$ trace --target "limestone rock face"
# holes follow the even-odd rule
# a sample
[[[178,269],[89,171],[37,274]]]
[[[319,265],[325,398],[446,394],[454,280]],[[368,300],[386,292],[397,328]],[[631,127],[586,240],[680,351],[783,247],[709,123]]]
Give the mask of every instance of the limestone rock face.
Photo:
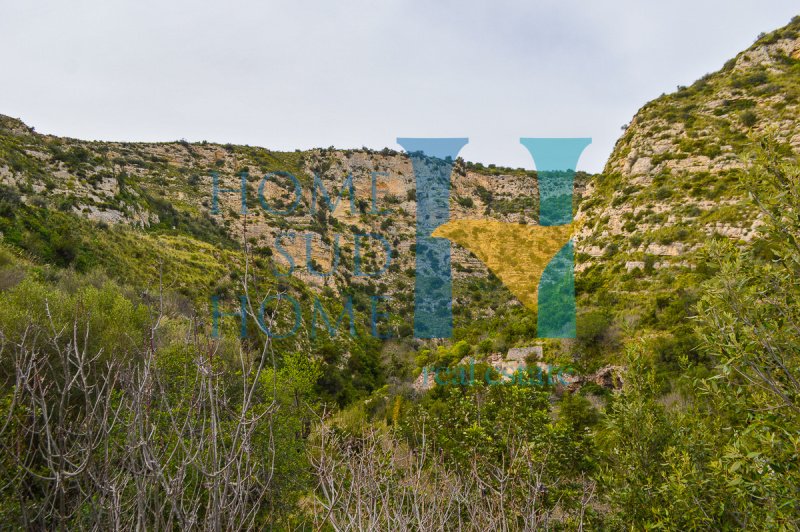
[[[178,220],[187,219],[196,226],[217,226],[234,242],[241,242],[245,231],[251,249],[268,250],[275,267],[287,270],[293,262],[292,276],[318,292],[327,288],[340,292],[350,286],[373,283],[386,296],[412,292],[416,235],[416,182],[408,156],[394,151],[317,149],[293,152],[278,152],[262,148],[189,142],[139,143],[91,142],[39,134],[19,120],[0,115],[0,149],[15,155],[0,159],[0,186],[8,187],[27,204],[67,212],[104,225],[179,230]],[[535,171],[489,168],[456,160],[451,177],[450,219],[528,227],[538,225],[538,193]],[[452,277],[457,281],[488,277],[488,267],[465,246],[452,244]],[[362,272],[377,272],[388,263],[387,271],[375,278],[355,276],[355,247],[360,246]],[[389,257],[376,240],[362,239],[356,244],[355,234],[380,234],[391,247]],[[242,216],[241,172],[248,172],[245,187],[248,216]],[[478,308],[476,318],[491,316],[493,308]],[[300,197],[295,198],[295,189],[287,174],[296,177]],[[352,202],[346,182],[350,176],[353,187]],[[314,183],[318,175],[324,192]]]
[[[588,383],[592,383],[612,391],[623,389],[624,381],[623,377],[624,369],[622,366],[610,365],[606,365],[590,375],[577,375],[571,376],[567,382],[566,388],[570,391],[576,391],[582,386]]]
[[[603,272],[603,287],[634,306],[643,293],[666,297],[673,289],[674,276],[687,275],[703,262],[697,254],[711,238],[728,238],[741,245],[755,238],[762,223],[744,185],[752,149],[765,134],[781,145],[789,157],[798,157],[800,145],[800,17],[795,17],[789,25],[764,36],[717,71],[646,104],[637,112],[618,141],[601,175],[594,176],[586,186],[586,193],[577,211],[575,240],[577,283]],[[637,286],[619,287],[627,279],[637,279]]]
[[[533,346],[529,347],[510,348],[506,356],[507,360],[524,361],[530,357],[532,357],[537,360],[541,359],[543,353],[542,346]]]

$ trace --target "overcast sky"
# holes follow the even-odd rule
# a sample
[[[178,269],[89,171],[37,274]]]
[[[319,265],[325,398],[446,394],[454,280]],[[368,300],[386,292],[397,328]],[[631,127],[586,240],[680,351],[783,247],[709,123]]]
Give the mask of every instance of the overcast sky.
[[[579,1],[295,0],[226,1],[0,0],[0,113],[18,117],[41,132],[86,139],[149,141],[185,139],[246,144],[289,150],[321,146],[396,148],[396,137],[470,137],[470,143],[460,154],[468,160],[534,168],[518,137],[593,137],[579,164],[579,170],[600,171],[624,125],[645,102],[716,69],[755,40],[757,34],[785,25],[800,9],[797,0],[728,1]]]

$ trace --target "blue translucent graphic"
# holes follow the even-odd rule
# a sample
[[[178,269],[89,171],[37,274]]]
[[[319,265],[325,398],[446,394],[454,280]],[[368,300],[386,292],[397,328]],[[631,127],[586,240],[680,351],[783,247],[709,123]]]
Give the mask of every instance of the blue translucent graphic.
[[[526,147],[533,158],[537,171],[540,204],[539,213],[539,225],[544,226],[564,225],[572,222],[574,179],[574,175],[578,160],[582,152],[591,142],[591,138],[521,138],[520,142]],[[537,336],[543,338],[574,338],[576,334],[576,310],[574,280],[574,254],[573,243],[571,239],[556,255],[545,269],[539,282],[538,299]]]
[[[247,301],[246,296],[240,296],[240,306],[238,311],[234,312],[221,312],[219,309],[219,296],[212,296],[211,300],[212,306],[212,338],[219,338],[219,319],[223,317],[236,317],[240,319],[240,337],[245,338],[248,336],[246,315]]]
[[[246,201],[247,199],[247,184],[248,172],[242,172],[240,174],[241,186],[239,191],[232,189],[219,189],[219,176],[218,172],[213,171],[211,172],[212,180],[212,204],[210,212],[212,214],[219,214],[219,200],[218,198],[220,193],[230,193],[241,192],[241,214],[248,214]]]
[[[468,142],[468,138],[398,138],[397,142],[408,152],[415,175],[417,204],[416,239],[416,264],[414,334],[418,338],[447,338],[452,336],[452,284],[449,240],[431,237],[431,233],[439,226],[449,221],[449,196],[452,165],[459,152]]]
[[[377,233],[372,233],[358,234],[354,233],[354,275],[357,277],[379,277],[388,269],[391,263],[391,246],[387,240],[381,235]],[[378,272],[366,272],[362,269],[361,262],[361,238],[370,238],[379,241],[383,247],[385,256],[385,261],[383,266]]]
[[[328,272],[321,272],[316,269],[314,265],[312,245],[314,234],[312,233],[306,233],[305,236],[306,262],[306,267],[309,273],[313,275],[325,278],[335,273],[339,264],[340,254],[339,239],[340,235],[335,233],[334,237],[332,266]],[[290,272],[294,267],[293,259],[288,253],[284,256],[288,256],[290,263]]]
[[[298,301],[290,295],[279,293],[279,294],[267,296],[262,302],[259,308],[259,312],[257,318],[257,323],[261,331],[267,334],[270,338],[277,339],[287,338],[295,334],[301,325],[302,317],[300,305]],[[290,332],[283,334],[276,334],[266,325],[266,303],[273,300],[278,302],[283,301],[288,301],[292,304],[295,318],[294,325]]]
[[[538,300],[537,335],[541,338],[574,338],[576,334],[576,309],[574,279],[574,252],[573,243],[571,239],[556,255],[545,268],[539,283]]]
[[[331,325],[330,318],[318,298],[314,298],[314,305],[312,311],[312,322],[311,339],[316,338],[317,322],[317,316],[319,315],[324,323],[331,338],[335,338],[345,316],[349,317],[349,333],[352,338],[357,336],[356,332],[352,296],[346,295],[342,311],[336,320],[335,325]]]
[[[591,143],[591,138],[520,138],[521,144],[526,147],[533,158],[536,167],[540,201],[539,218],[539,225],[548,226],[569,224],[572,220],[572,202],[574,173],[579,158],[585,147]]]
[[[335,204],[331,201],[330,196],[321,178],[315,172],[312,193],[311,214],[314,215],[317,213],[317,203],[318,193],[321,192],[322,198],[327,205],[330,213],[333,214],[338,206],[342,198],[343,192],[347,190],[350,202],[350,213],[356,213],[355,192],[352,174],[348,174],[336,198]]]
[[[258,198],[263,208],[270,213],[276,215],[288,215],[293,213],[300,203],[302,195],[301,192],[301,185],[298,179],[292,174],[288,172],[278,171],[272,173],[266,174],[259,184],[258,191]],[[267,182],[272,177],[285,177],[290,179],[293,183],[295,198],[293,202],[287,210],[282,211],[272,209],[266,201],[264,194],[264,189]],[[243,182],[243,188],[247,183]]]

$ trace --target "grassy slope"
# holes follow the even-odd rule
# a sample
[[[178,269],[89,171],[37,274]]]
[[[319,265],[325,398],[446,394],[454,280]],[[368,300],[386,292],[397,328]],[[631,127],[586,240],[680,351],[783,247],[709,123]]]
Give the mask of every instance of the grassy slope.
[[[576,282],[584,341],[583,356],[590,366],[613,359],[617,346],[628,339],[646,338],[663,367],[677,369],[679,355],[689,353],[693,357],[695,341],[689,330],[699,283],[713,273],[707,266],[703,253],[704,243],[714,239],[731,239],[744,244],[756,235],[759,222],[741,178],[747,170],[750,145],[763,135],[776,138],[785,158],[795,157],[800,137],[800,124],[797,119],[800,102],[800,18],[795,18],[790,24],[759,39],[754,45],[713,74],[708,74],[690,86],[651,101],[640,110],[618,142],[603,173],[595,177],[589,185],[590,197],[580,207],[585,226],[576,246],[578,269]]]

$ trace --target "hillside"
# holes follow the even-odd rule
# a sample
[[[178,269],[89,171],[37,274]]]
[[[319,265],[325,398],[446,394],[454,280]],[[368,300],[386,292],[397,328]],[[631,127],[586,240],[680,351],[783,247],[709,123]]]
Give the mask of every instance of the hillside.
[[[18,120],[0,116],[0,180],[9,214],[0,227],[6,243],[27,250],[35,260],[86,270],[99,266],[136,287],[154,286],[161,275],[170,279],[170,287],[191,299],[202,316],[212,295],[235,303],[244,266],[241,243],[244,234],[262,278],[278,282],[272,270],[293,274],[279,279],[292,283],[296,290],[322,294],[338,315],[346,292],[354,290],[356,311],[368,313],[368,295],[388,295],[393,335],[408,339],[412,298],[416,204],[412,169],[406,155],[390,151],[320,149],[303,152],[278,152],[256,147],[184,142],[160,143],[88,142],[39,134]],[[453,246],[456,334],[454,341],[485,342],[501,352],[515,345],[546,344],[549,356],[593,369],[614,360],[628,337],[643,332],[670,365],[676,352],[694,347],[685,319],[696,299],[696,284],[708,275],[699,253],[708,239],[728,238],[745,243],[753,239],[762,223],[740,182],[751,139],[767,133],[776,138],[787,156],[800,147],[798,62],[800,58],[799,22],[766,35],[714,73],[645,105],[634,117],[619,140],[602,174],[576,180],[576,206],[584,197],[576,216],[581,228],[575,237],[579,319],[578,342],[536,342],[530,316],[475,256],[459,246]],[[535,172],[485,167],[458,160],[452,176],[451,218],[535,224],[539,212]],[[298,207],[289,215],[269,213],[257,200],[261,178],[270,172],[289,172],[297,177],[302,191]],[[393,251],[390,258],[374,240],[362,241],[365,271],[376,271],[390,259],[389,271],[375,278],[354,276],[354,233],[376,233],[386,237]],[[277,211],[292,205],[293,183],[269,181],[262,191]],[[213,173],[217,173],[219,190],[239,190],[241,172],[248,172],[248,216],[242,216],[239,193],[220,192],[215,213]],[[305,264],[308,239],[316,271],[330,271],[337,233],[341,254],[332,276],[311,275]],[[330,200],[339,204],[332,214],[321,195],[312,216],[313,175],[319,175]],[[336,199],[351,174],[356,198],[351,202],[347,193]],[[373,212],[372,183],[375,174],[377,210],[391,209],[389,216]],[[420,346],[405,346],[402,351],[415,352]]]
[[[246,219],[246,237],[258,267],[274,280],[273,267],[285,273],[294,265],[289,279],[299,289],[325,294],[338,315],[345,292],[355,290],[357,312],[368,313],[368,294],[388,295],[394,336],[411,336],[406,317],[412,309],[416,200],[411,165],[405,155],[391,151],[317,149],[304,152],[277,152],[257,147],[195,143],[128,143],[88,142],[39,134],[19,121],[3,116],[0,120],[0,180],[8,199],[27,206],[2,228],[6,242],[26,249],[37,258],[58,265],[90,269],[97,265],[138,286],[153,286],[160,274],[172,278],[171,287],[193,300],[201,314],[213,294],[235,302],[244,264],[241,245]],[[643,331],[668,363],[674,363],[674,353],[694,345],[684,319],[696,299],[695,285],[708,274],[698,253],[707,239],[728,238],[748,243],[761,222],[739,181],[750,139],[766,133],[779,139],[787,155],[800,148],[798,62],[800,52],[797,21],[762,38],[716,72],[645,105],[629,123],[601,175],[577,179],[576,204],[584,198],[576,217],[581,228],[576,235],[576,279],[580,310],[577,342],[536,342],[534,330],[504,334],[510,316],[527,323],[533,319],[472,253],[453,245],[456,338],[475,345],[488,340],[500,352],[515,345],[545,344],[554,359],[571,360],[590,371],[615,359],[627,337]],[[539,212],[535,172],[482,167],[458,160],[452,177],[451,218],[535,223]],[[263,175],[275,171],[296,174],[302,190],[299,205],[291,215],[270,214],[258,201],[258,186]],[[354,277],[354,232],[385,235],[394,251],[388,271],[376,278]],[[332,214],[320,195],[312,217],[313,175],[319,175],[331,201],[335,203],[348,175],[353,175],[355,213],[345,192]],[[213,173],[218,173],[218,189],[239,190],[241,172],[248,172],[248,215],[243,217],[238,193],[219,193],[218,214],[213,214]],[[262,191],[278,211],[293,202],[292,182],[269,182]],[[332,268],[334,235],[340,234],[340,259],[332,276],[311,275],[306,266],[306,238],[310,239],[313,261],[321,273]],[[364,270],[376,272],[387,259],[382,247],[367,239]],[[376,208],[392,210],[389,216],[372,213],[372,173],[376,174]],[[298,233],[294,238],[281,238],[279,250],[275,239],[286,231]],[[92,236],[95,227],[115,229]]]
[[[410,157],[394,151],[321,149],[287,152],[232,144],[91,142],[38,133],[19,119],[0,116],[0,521],[16,529],[539,530],[792,530],[800,518],[800,34],[800,18],[765,36],[713,74],[645,104],[626,127],[601,175],[576,174],[573,200],[577,334],[575,339],[537,339],[536,294],[525,287],[529,275],[540,274],[570,236],[571,225],[538,226],[538,173],[453,160],[449,221],[434,230],[452,241],[454,337],[426,340],[413,338],[417,195]],[[573,278],[562,275],[551,295],[571,291]],[[245,304],[250,301],[273,301],[262,313]]]
[[[576,237],[576,282],[580,296],[578,308],[584,310],[584,324],[595,328],[596,338],[613,347],[621,338],[639,336],[648,338],[664,363],[676,364],[678,354],[695,346],[686,317],[692,314],[699,283],[710,274],[703,250],[708,241],[728,239],[744,245],[753,240],[764,220],[751,200],[745,182],[756,140],[766,135],[776,141],[780,155],[790,161],[800,149],[800,19],[795,18],[789,25],[759,38],[752,46],[726,63],[722,69],[644,105],[627,125],[602,173],[591,179],[577,218],[584,224]]]
[[[146,234],[179,235],[224,247],[239,245],[245,221],[238,192],[219,192],[218,212],[214,212],[213,173],[217,173],[219,190],[239,190],[241,172],[248,172],[248,194],[247,239],[255,249],[274,248],[276,235],[288,229],[301,233],[312,233],[313,256],[326,272],[330,267],[332,234],[352,231],[385,233],[397,255],[386,284],[406,283],[399,274],[413,264],[414,223],[416,208],[413,174],[407,157],[390,150],[379,151],[326,149],[287,153],[246,146],[176,143],[146,144],[87,142],[38,134],[20,122],[3,116],[0,120],[2,155],[0,181],[6,188],[8,198],[40,211],[57,211],[82,218],[103,227],[118,226],[142,230]],[[535,172],[506,169],[487,169],[458,161],[455,167],[450,209],[454,218],[487,219],[534,224],[538,213]],[[285,171],[297,176],[303,194],[296,209],[288,215],[271,213],[258,202],[258,186],[264,174]],[[283,242],[297,267],[296,275],[307,284],[322,285],[324,278],[307,273],[304,238]],[[269,180],[262,193],[276,211],[292,203],[294,190],[288,179],[283,184]],[[458,277],[485,276],[486,271],[478,261],[468,259],[463,251],[454,250],[459,269]],[[312,215],[313,175],[319,175],[330,198],[319,197],[316,215]],[[337,199],[349,174],[353,176],[355,213],[347,194]],[[344,282],[349,264],[327,281],[334,287]],[[376,208],[391,214],[372,213],[372,173],[376,173]],[[343,262],[352,261],[352,242],[342,242]],[[6,239],[22,241],[13,231],[6,231]],[[282,255],[278,266],[286,270],[290,263]],[[335,212],[329,212],[327,201],[338,203]]]
[[[205,331],[213,328],[214,297],[221,312],[229,312],[238,305],[245,268],[259,280],[261,293],[283,291],[301,302],[302,328],[279,344],[282,350],[298,349],[325,358],[343,372],[355,342],[381,362],[391,380],[409,381],[421,371],[425,358],[419,358],[420,349],[435,350],[439,342],[414,341],[408,316],[413,314],[416,189],[408,156],[387,149],[382,151],[320,149],[302,152],[277,152],[257,147],[184,142],[160,143],[89,142],[40,134],[17,119],[0,116],[0,186],[4,192],[0,227],[5,245],[35,262],[86,272],[101,269],[123,284],[154,294],[163,287],[181,300],[184,314],[196,316]],[[536,340],[536,317],[467,249],[453,245],[454,342],[463,341],[482,346],[476,357],[505,352],[512,347],[545,344],[557,347],[559,343]],[[451,218],[535,225],[539,214],[536,172],[468,163],[455,161],[450,196]],[[315,297],[332,320],[345,310],[351,297],[358,340],[344,334],[330,335],[315,308]],[[377,240],[360,238],[361,271],[378,273],[389,260],[387,270],[376,276],[356,276],[354,234],[379,234],[392,249],[389,254]],[[378,331],[371,330],[372,296],[381,296],[381,312],[389,313]],[[294,200],[294,183],[282,172],[296,176],[301,196],[292,213],[272,212],[258,199],[261,192],[272,211],[288,211]],[[292,308],[275,310],[279,330],[292,330]],[[247,215],[241,214],[241,173],[247,172]],[[239,331],[234,319],[223,319],[224,334],[234,339]],[[575,206],[588,176],[579,172],[576,178]],[[395,338],[377,345],[369,342],[374,333]],[[559,348],[547,350],[547,358],[563,358],[566,353]],[[305,258],[310,245],[313,269],[326,275],[311,274]],[[242,242],[247,241],[249,260],[246,264]],[[353,199],[345,184],[352,175]],[[279,177],[262,182],[263,176],[276,172]],[[382,376],[364,390],[384,381]]]

